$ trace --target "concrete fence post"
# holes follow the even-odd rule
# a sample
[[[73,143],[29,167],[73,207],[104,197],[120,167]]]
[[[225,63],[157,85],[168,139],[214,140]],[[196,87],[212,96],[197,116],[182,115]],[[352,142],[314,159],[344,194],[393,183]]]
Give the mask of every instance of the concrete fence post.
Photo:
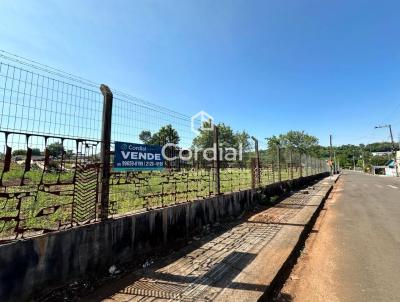
[[[100,87],[101,92],[103,95],[103,106],[101,138],[101,148],[100,153],[101,163],[99,179],[99,200],[100,210],[99,217],[102,221],[108,219],[109,205],[109,191],[110,169],[110,155],[111,137],[112,115],[112,111],[113,95],[109,87],[103,84]]]
[[[214,124],[213,131],[213,141],[215,150],[214,167],[214,194],[219,196],[220,192],[220,162],[219,143],[219,131],[218,127]]]

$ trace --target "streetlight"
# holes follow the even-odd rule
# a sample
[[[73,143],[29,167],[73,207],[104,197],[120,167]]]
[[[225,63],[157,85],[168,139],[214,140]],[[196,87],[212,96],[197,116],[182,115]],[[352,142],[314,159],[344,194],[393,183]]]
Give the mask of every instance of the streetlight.
[[[392,152],[394,156],[394,160],[396,172],[396,177],[399,177],[397,161],[396,156],[396,149],[393,137],[392,131],[391,124],[382,125],[376,126],[375,125],[375,129],[382,128],[389,128],[391,140],[392,146]]]

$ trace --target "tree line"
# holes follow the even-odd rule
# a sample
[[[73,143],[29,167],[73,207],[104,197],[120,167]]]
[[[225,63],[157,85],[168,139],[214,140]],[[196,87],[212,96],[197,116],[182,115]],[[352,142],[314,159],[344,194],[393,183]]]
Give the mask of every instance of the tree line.
[[[338,165],[343,168],[352,168],[354,164],[356,167],[368,169],[372,165],[385,165],[392,157],[391,155],[385,156],[373,156],[372,152],[388,152],[392,151],[392,144],[388,142],[377,142],[366,144],[353,145],[351,144],[336,146],[331,149],[330,146],[321,146],[317,137],[300,130],[291,130],[291,131],[266,138],[267,148],[260,150],[260,157],[267,160],[272,161],[276,159],[277,147],[287,151],[291,151],[295,154],[306,154],[313,157],[328,160],[331,155],[335,155]],[[219,131],[219,142],[221,146],[238,148],[240,143],[247,158],[254,155],[254,149],[251,148],[252,145],[250,135],[245,131],[234,131],[230,126],[223,123],[217,124]],[[139,136],[140,140],[146,144],[157,144],[162,145],[166,143],[172,143],[177,144],[181,141],[178,133],[170,124],[163,127],[156,133],[152,133],[147,130],[142,131]],[[213,132],[205,130],[199,129],[199,134],[194,138],[191,148],[210,148],[213,144]],[[286,162],[288,158],[287,152],[281,154],[281,161]],[[205,122],[204,129],[210,126],[209,122]],[[396,150],[400,149],[399,143],[395,145]]]
[[[321,146],[317,137],[307,133],[304,131],[292,130],[285,133],[266,138],[267,149],[260,148],[260,158],[272,161],[276,159],[277,147],[285,151],[291,151],[296,154],[306,154],[316,158],[329,159],[331,150],[329,146]],[[391,153],[385,156],[374,156],[372,152],[391,152],[393,147],[391,143],[387,142],[373,142],[375,143],[354,145],[351,144],[336,146],[333,149],[338,164],[343,168],[362,167],[367,169],[372,165],[385,165],[392,157]],[[241,131],[235,131],[228,125],[224,123],[220,123],[216,125],[219,129],[219,143],[221,147],[228,147],[238,149],[240,145],[247,159],[254,155],[254,150],[250,136],[245,130]],[[179,144],[181,140],[179,133],[171,124],[167,124],[154,133],[148,130],[143,130],[139,135],[139,140],[145,144],[154,145],[163,145],[168,143]],[[213,146],[213,132],[207,130],[199,129],[199,134],[193,139],[191,148],[205,149]],[[50,157],[59,157],[64,154],[64,158],[72,158],[74,155],[72,150],[66,150],[60,142],[56,142],[47,146]],[[18,149],[13,151],[12,156],[26,156],[26,149]],[[38,148],[32,148],[32,155],[40,156],[45,154]],[[281,154],[281,161],[286,162],[288,158],[287,152]],[[210,122],[204,122],[204,128],[210,127]],[[396,144],[395,149],[399,151],[399,144]]]

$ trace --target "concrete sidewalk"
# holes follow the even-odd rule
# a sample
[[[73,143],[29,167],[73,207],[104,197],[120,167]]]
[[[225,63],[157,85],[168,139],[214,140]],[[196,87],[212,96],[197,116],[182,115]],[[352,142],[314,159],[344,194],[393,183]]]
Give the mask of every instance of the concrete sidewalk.
[[[97,290],[90,296],[81,301],[214,301],[257,301],[268,290],[270,286],[274,287],[278,273],[291,255],[306,227],[323,200],[331,189],[336,177],[323,179],[305,190],[295,193],[276,205],[239,222],[219,226],[218,235],[195,239],[198,249],[189,246],[174,254],[118,280],[113,281]]]

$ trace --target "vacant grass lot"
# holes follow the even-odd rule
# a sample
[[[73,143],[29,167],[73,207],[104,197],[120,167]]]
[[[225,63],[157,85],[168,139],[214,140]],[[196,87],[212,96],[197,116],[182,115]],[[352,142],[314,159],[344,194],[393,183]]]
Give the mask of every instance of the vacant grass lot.
[[[16,217],[20,218],[19,227],[31,230],[44,229],[54,230],[62,226],[69,226],[79,222],[84,222],[78,212],[83,209],[94,212],[82,217],[95,217],[96,203],[96,173],[90,180],[77,176],[74,186],[74,171],[70,170],[62,172],[45,172],[37,166],[33,166],[31,171],[24,173],[23,165],[13,163],[9,172],[3,173],[0,201],[0,238],[14,234],[14,230],[18,223]],[[188,169],[179,171],[146,171],[112,174],[110,181],[110,215],[119,215],[202,198],[206,198],[214,194],[214,174],[212,169]],[[227,193],[251,188],[252,183],[252,171],[248,168],[225,168],[220,170],[220,185],[221,193]],[[261,179],[261,186],[278,181],[278,171],[270,169],[262,169],[260,173]],[[281,168],[281,180],[290,179],[290,170]],[[293,178],[300,177],[300,169],[293,169]],[[79,195],[78,189],[84,192],[83,196]],[[309,174],[316,171],[309,170]],[[87,207],[88,203],[93,205]],[[306,175],[305,170],[302,175]]]

